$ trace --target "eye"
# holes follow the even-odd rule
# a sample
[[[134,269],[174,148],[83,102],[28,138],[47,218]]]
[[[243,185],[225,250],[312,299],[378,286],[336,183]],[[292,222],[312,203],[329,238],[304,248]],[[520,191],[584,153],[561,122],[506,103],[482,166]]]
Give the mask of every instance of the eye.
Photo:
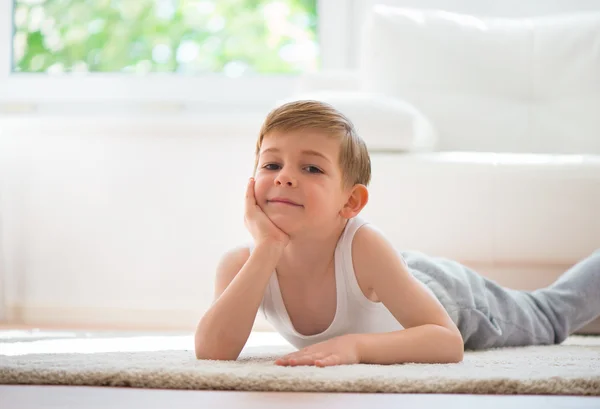
[[[306,166],[305,169],[310,173],[323,173],[323,171],[315,166]]]
[[[264,169],[269,170],[277,170],[281,167],[278,164],[274,163],[268,163],[263,166]]]

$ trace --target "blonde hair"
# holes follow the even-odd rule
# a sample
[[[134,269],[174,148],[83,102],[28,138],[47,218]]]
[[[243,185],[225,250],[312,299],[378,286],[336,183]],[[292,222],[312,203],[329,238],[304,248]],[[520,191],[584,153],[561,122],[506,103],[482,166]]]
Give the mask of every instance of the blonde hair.
[[[307,100],[302,100],[284,104],[270,112],[263,123],[256,145],[254,170],[256,173],[261,146],[266,135],[274,131],[281,131],[286,132],[300,130],[316,130],[340,139],[339,165],[342,173],[343,184],[348,187],[357,184],[368,186],[371,176],[371,162],[366,144],[358,135],[351,121],[330,105],[319,101]]]

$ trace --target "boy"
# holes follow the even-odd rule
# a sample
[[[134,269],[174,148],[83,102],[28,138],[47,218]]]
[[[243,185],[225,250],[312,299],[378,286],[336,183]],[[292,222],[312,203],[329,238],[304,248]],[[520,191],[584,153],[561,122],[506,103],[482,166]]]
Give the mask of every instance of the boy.
[[[361,363],[390,364],[407,362],[436,363],[461,362],[465,348],[478,349],[505,346],[560,343],[570,334],[600,314],[600,252],[595,253],[569,270],[550,287],[532,292],[519,291],[503,288],[456,262],[415,252],[397,252],[379,231],[357,216],[367,203],[371,169],[367,146],[357,135],[350,121],[331,106],[315,101],[298,101],[283,105],[270,113],[262,126],[256,148],[255,173],[248,183],[245,202],[245,223],[254,240],[252,245],[234,249],[223,256],[216,272],[215,300],[198,324],[195,339],[195,351],[198,359],[236,360],[248,338],[259,309],[276,329],[300,350],[276,360],[277,365],[309,365],[324,366]]]

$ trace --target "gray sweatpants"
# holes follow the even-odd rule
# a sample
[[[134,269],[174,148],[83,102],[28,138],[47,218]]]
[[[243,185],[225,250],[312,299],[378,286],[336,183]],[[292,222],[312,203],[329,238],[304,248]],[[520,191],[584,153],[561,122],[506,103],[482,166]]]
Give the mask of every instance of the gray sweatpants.
[[[549,287],[533,291],[514,290],[503,287],[459,263],[442,257],[432,257],[416,251],[405,251],[401,252],[412,274],[431,289],[445,308],[461,332],[466,349],[481,349],[510,346],[538,345],[560,343],[568,336],[600,315],[600,249],[565,272]]]

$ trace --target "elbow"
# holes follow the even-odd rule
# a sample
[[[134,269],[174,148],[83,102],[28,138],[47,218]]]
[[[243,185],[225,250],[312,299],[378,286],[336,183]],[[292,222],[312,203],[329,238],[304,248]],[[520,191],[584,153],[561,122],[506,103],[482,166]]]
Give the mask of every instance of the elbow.
[[[464,357],[464,348],[461,348],[455,352],[450,358],[448,362],[449,363],[459,363],[463,361]]]
[[[196,347],[195,354],[197,360],[236,360],[236,357],[229,357],[210,351]]]
[[[228,353],[217,348],[206,347],[206,344],[202,343],[203,344],[195,343],[195,355],[197,360],[230,360],[232,361],[236,360],[238,356],[234,354]]]
[[[214,355],[212,352],[212,348],[210,348],[210,340],[205,338],[204,333],[206,332],[203,328],[203,319],[199,323],[196,329],[194,340],[194,347],[196,359],[199,360],[205,359],[212,360]]]
[[[441,350],[440,361],[439,363],[459,363],[463,361],[464,357],[464,342],[460,331],[456,328],[452,328],[444,327],[443,334],[443,338],[441,335],[438,342],[442,343],[445,347]]]
[[[207,346],[207,342],[203,338],[197,331],[195,337],[195,355],[197,360],[203,360],[205,359],[212,360],[214,355]]]
[[[448,349],[451,351],[449,363],[459,363],[463,361],[464,357],[464,342],[460,332],[456,331],[458,333],[452,335],[451,343],[452,347]]]
[[[210,349],[206,348],[204,343],[199,343],[197,340],[195,343],[195,356],[197,360],[216,360],[216,354],[214,354]]]
[[[215,342],[214,340],[208,339],[198,332],[195,333],[195,355],[197,360],[231,360],[233,361],[237,359],[239,354],[231,351],[224,350],[223,343]]]

